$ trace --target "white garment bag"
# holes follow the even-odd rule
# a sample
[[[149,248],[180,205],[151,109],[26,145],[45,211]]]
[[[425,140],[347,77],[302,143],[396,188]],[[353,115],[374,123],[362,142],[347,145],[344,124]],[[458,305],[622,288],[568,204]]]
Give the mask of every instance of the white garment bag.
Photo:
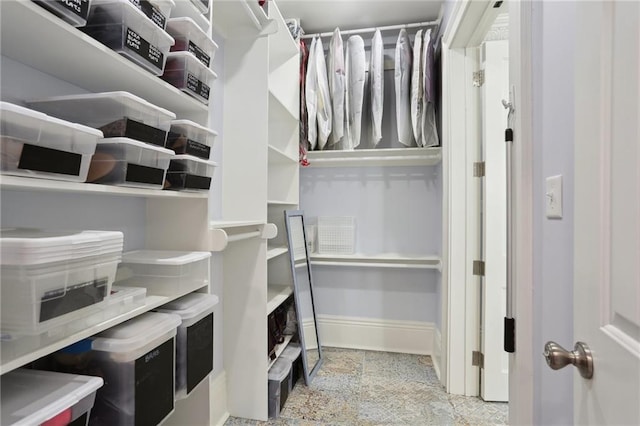
[[[330,147],[340,142],[344,135],[345,117],[345,61],[343,43],[339,28],[336,28],[330,41],[328,64],[328,81],[332,104],[333,121],[331,134],[328,143]]]
[[[346,83],[347,81],[345,103],[346,131],[342,146],[346,150],[354,150],[360,143],[365,76],[366,76],[366,67],[364,43],[362,37],[356,35],[349,38],[347,42],[346,55]]]
[[[307,139],[311,150],[315,149],[317,141],[317,121],[316,117],[317,111],[317,85],[316,70],[317,72],[315,51],[316,45],[316,39],[313,39],[310,47],[307,68],[307,74],[305,77],[305,99],[306,101],[308,126]]]
[[[422,30],[418,30],[415,36],[413,51],[413,60],[411,83],[411,121],[414,138],[418,146],[421,146],[423,119],[423,101],[424,103],[423,88],[424,81],[423,74],[423,61],[421,61],[423,49],[423,41]]]
[[[411,95],[410,91],[412,60],[412,52],[409,38],[405,29],[401,29],[397,40],[395,54],[395,70],[394,74],[395,78],[396,106],[396,115],[398,138],[399,142],[406,146],[412,146],[414,143],[414,139],[411,121],[411,112],[410,101]]]
[[[371,43],[370,70],[369,75],[371,91],[372,141],[373,146],[377,146],[382,138],[382,125],[384,98],[384,46],[380,30],[376,30]]]
[[[327,71],[322,40],[319,37],[316,42],[314,55],[316,56],[315,64],[316,68],[317,90],[317,122],[318,126],[317,145],[319,150],[324,149],[332,129],[332,109],[329,85],[327,77]]]
[[[435,77],[434,48],[434,42],[431,29],[426,29],[423,44],[423,69],[424,85],[422,127],[422,141],[421,146],[430,147],[439,145],[439,139],[437,131],[435,108],[436,97],[435,90]]]

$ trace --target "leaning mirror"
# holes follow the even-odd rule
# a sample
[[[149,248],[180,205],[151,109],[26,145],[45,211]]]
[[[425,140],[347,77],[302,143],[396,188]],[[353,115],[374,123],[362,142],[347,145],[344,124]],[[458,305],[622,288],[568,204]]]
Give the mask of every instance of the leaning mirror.
[[[286,210],[285,219],[291,264],[299,334],[305,382],[308,386],[321,366],[323,360],[317,324],[313,292],[312,276],[306,241],[303,211]]]

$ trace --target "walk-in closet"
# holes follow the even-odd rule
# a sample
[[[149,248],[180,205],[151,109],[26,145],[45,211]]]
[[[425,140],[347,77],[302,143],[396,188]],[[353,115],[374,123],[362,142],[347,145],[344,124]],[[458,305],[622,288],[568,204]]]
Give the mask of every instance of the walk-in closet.
[[[5,0],[0,1],[0,228],[1,307],[0,376],[3,425],[218,425],[271,420],[298,410],[292,421],[305,420],[304,391],[319,386],[349,398],[346,390],[331,388],[346,372],[359,382],[377,381],[386,370],[403,373],[397,379],[415,380],[420,391],[404,390],[406,398],[430,399],[437,420],[441,406],[467,403],[447,394],[450,385],[443,376],[448,360],[443,352],[449,305],[446,282],[448,177],[443,144],[441,42],[454,2],[430,1],[336,2],[275,0]],[[374,415],[383,411],[355,398],[349,412],[359,421],[356,404]],[[506,421],[506,406],[496,406],[486,412]],[[305,419],[332,424],[329,416]]]

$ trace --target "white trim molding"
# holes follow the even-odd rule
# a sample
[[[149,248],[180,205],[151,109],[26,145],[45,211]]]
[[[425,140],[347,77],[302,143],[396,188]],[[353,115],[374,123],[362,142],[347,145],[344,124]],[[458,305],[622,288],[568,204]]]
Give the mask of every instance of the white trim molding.
[[[210,380],[210,417],[212,425],[221,426],[226,422],[230,415],[227,408],[226,379],[226,375],[224,371],[219,374]]]
[[[324,315],[318,315],[318,323],[320,338],[323,346],[354,349],[428,355],[432,355],[435,330],[435,325],[430,322],[406,321]]]
[[[436,373],[438,379],[442,384],[441,371],[440,367],[442,360],[442,344],[441,339],[442,339],[440,331],[438,328],[435,328],[434,332],[432,357],[432,361],[434,369]]]

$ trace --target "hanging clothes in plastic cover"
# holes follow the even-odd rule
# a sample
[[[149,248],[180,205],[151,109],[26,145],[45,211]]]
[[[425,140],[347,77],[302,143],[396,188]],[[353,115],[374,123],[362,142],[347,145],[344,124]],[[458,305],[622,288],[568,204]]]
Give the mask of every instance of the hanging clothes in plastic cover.
[[[423,84],[424,84],[422,55],[423,45],[423,30],[418,30],[415,36],[413,50],[413,57],[414,59],[412,67],[411,88],[411,121],[414,138],[418,146],[421,146],[423,119],[422,121],[423,111],[423,91],[424,93]]]
[[[308,123],[305,92],[306,88],[306,74],[309,51],[304,40],[300,40],[300,72],[299,76],[300,92],[300,109],[299,114],[300,114],[299,137],[301,156],[300,161],[306,161],[306,154],[308,139],[307,141]],[[305,158],[301,158],[304,154]]]
[[[347,121],[346,126],[346,132],[343,145],[343,149],[348,150],[354,150],[360,143],[364,89],[365,78],[366,74],[366,65],[364,43],[362,37],[356,35],[349,38],[347,42],[346,57],[346,75],[347,87],[346,85],[345,113]]]
[[[401,29],[397,40],[395,54],[395,70],[394,74],[395,78],[396,106],[396,117],[398,137],[399,142],[406,146],[412,146],[414,143],[414,139],[411,121],[411,112],[410,102],[411,95],[410,91],[412,60],[411,44],[405,29]]]
[[[320,151],[324,149],[332,129],[332,109],[329,85],[327,77],[327,71],[322,40],[319,37],[316,42],[315,50],[316,62],[315,60],[317,85],[317,122],[318,126],[317,147]]]
[[[345,61],[343,43],[339,28],[335,28],[330,42],[328,64],[328,76],[329,88],[332,101],[332,108],[333,118],[332,131],[327,146],[331,147],[339,143],[344,136],[345,118]]]
[[[422,146],[430,147],[439,145],[439,139],[437,129],[435,108],[436,100],[435,75],[434,40],[432,36],[433,33],[431,29],[427,29],[424,36],[423,46],[424,78],[424,86],[422,128]]]
[[[371,43],[370,70],[369,75],[371,91],[372,141],[374,147],[382,140],[382,124],[384,100],[384,46],[380,30],[376,30]]]
[[[316,71],[317,71],[315,50],[316,46],[316,39],[313,39],[309,51],[309,59],[307,65],[307,71],[305,85],[305,93],[308,123],[307,134],[307,140],[309,143],[309,149],[311,150],[315,149],[317,142],[317,122],[316,118],[317,112],[317,84]]]

